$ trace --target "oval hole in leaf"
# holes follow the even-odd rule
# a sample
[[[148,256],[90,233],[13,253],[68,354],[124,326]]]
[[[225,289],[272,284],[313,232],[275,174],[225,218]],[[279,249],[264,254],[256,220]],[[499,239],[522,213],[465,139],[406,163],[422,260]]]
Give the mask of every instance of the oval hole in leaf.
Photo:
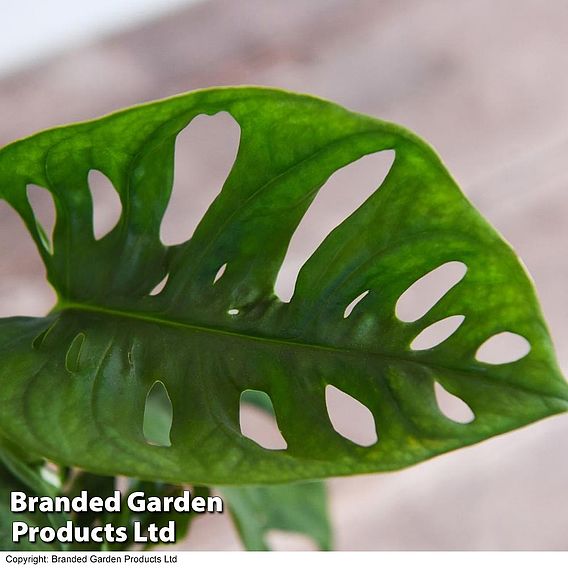
[[[73,373],[78,371],[80,366],[80,359],[81,353],[84,343],[86,337],[84,333],[78,333],[75,337],[71,343],[66,354],[65,362],[66,370]]]
[[[531,350],[531,346],[526,338],[518,334],[510,332],[502,332],[487,339],[478,349],[475,356],[478,361],[491,364],[504,364],[514,362],[519,360],[526,356]]]
[[[32,348],[36,350],[40,349],[43,344],[51,332],[61,320],[57,319],[51,323],[46,329],[36,336],[32,342]]]
[[[240,126],[228,112],[221,112],[212,116],[200,115],[193,119],[178,135],[176,140],[173,188],[167,208],[160,227],[160,239],[166,245],[177,245],[190,239],[202,218],[220,192],[236,158],[240,137]]]
[[[28,184],[26,189],[28,201],[33,211],[39,235],[43,245],[46,250],[51,253],[53,252],[53,233],[56,221],[56,210],[53,195],[45,188],[32,184]]]
[[[0,317],[24,316],[43,317],[56,302],[56,296],[53,289],[48,283],[45,277],[45,268],[34,242],[30,237],[25,225],[18,213],[5,200],[0,200]]]
[[[160,294],[163,290],[169,278],[169,272],[152,290],[149,295],[152,296],[156,296]]]
[[[463,400],[447,391],[444,387],[435,381],[434,385],[435,395],[438,406],[443,415],[455,422],[464,424],[472,422],[476,417],[470,407]]]
[[[227,266],[227,262],[220,267],[215,276],[213,282],[213,284],[217,283],[217,281],[219,281],[225,272]]]
[[[266,532],[265,539],[271,551],[317,551],[318,547],[314,540],[308,536],[298,532],[293,532],[273,529]]]
[[[127,477],[123,476],[116,476],[115,479],[115,490],[119,490],[121,494],[125,494],[129,489],[131,486],[131,479]]]
[[[443,319],[432,324],[420,332],[415,338],[410,345],[411,350],[423,350],[430,349],[442,343],[450,337],[461,325],[465,319],[465,315],[454,315]]]
[[[274,286],[275,294],[284,302],[289,302],[293,295],[298,275],[302,267],[331,232],[362,205],[382,184],[391,168],[395,157],[394,150],[386,150],[365,156],[335,172],[321,188],[293,234]]]
[[[143,434],[146,441],[149,445],[167,447],[171,446],[170,434],[173,421],[173,406],[169,394],[165,385],[162,381],[156,381],[150,389],[146,398],[143,423]]]
[[[325,391],[326,406],[331,423],[335,431],[345,438],[361,446],[369,447],[375,444],[378,440],[375,421],[372,413],[367,407],[355,398],[332,385],[327,385]]]
[[[122,206],[119,195],[109,178],[101,172],[97,170],[90,170],[88,176],[88,182],[91,194],[93,205],[93,230],[95,239],[100,239],[110,232],[117,224],[121,216],[122,210]]]
[[[62,474],[61,467],[51,462],[45,462],[43,466],[39,469],[39,473],[42,479],[49,484],[59,489],[61,488],[62,482]]]
[[[412,284],[399,298],[396,305],[395,312],[398,319],[404,322],[413,322],[424,316],[446,293],[463,279],[467,271],[467,266],[463,263],[459,261],[450,261],[440,266],[426,274]]]
[[[351,301],[345,309],[343,315],[344,319],[348,318],[351,314],[354,308],[366,297],[370,290],[366,290],[355,298],[355,299]]]
[[[242,435],[252,440],[265,449],[274,450],[282,450],[287,448],[287,443],[280,430],[277,423],[273,405],[269,395],[262,391],[249,389],[241,393],[239,415],[240,427]]]

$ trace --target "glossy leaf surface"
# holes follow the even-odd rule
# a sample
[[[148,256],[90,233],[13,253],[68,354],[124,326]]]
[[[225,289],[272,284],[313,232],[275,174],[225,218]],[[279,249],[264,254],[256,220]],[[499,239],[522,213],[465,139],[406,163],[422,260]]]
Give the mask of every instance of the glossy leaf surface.
[[[29,452],[104,475],[120,474],[143,479],[206,484],[260,484],[398,469],[566,410],[568,389],[558,369],[532,285],[512,250],[471,206],[430,147],[404,129],[315,98],[260,88],[230,88],[201,91],[126,110],[95,121],[49,130],[0,150],[0,195],[19,212],[38,247],[60,302],[46,318],[9,318],[0,321],[0,433]],[[228,111],[242,128],[238,156],[221,192],[187,243],[167,248],[159,240],[160,224],[171,193],[175,137],[195,116]],[[272,289],[292,235],[320,188],[335,171],[367,154],[394,149],[395,161],[380,188],[330,234],[301,269],[291,302],[280,302]],[[416,280],[448,262],[461,262],[468,268],[464,277],[415,321],[402,321],[395,316],[397,300]],[[238,412],[241,393],[249,388],[268,393],[288,448],[268,451],[240,433]],[[335,386],[371,410],[379,441],[369,447],[361,447],[334,431],[326,407],[325,386]],[[110,178],[123,203],[120,221],[106,236],[95,240],[88,177],[92,169]],[[144,435],[145,402],[157,380],[165,386],[174,412],[166,446],[149,442]],[[506,331],[520,335],[530,342],[530,353],[515,362],[496,365],[477,361],[476,351],[487,339]],[[54,197],[57,215],[52,244],[39,227],[25,194],[28,183],[48,189]],[[458,313],[466,319],[451,336],[431,349],[411,350],[410,343],[429,325]],[[467,403],[476,416],[468,425],[451,421],[436,406],[435,382]],[[164,289],[155,296],[150,293],[168,275]],[[368,290],[346,318],[346,308]]]

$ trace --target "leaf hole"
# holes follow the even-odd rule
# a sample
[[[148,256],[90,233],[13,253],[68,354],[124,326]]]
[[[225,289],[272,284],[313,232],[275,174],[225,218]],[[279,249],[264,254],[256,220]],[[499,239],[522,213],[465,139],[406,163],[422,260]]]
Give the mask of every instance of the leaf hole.
[[[225,263],[219,268],[214,278],[213,283],[214,284],[218,282],[221,279],[225,272],[227,265],[227,263]]]
[[[46,337],[48,332],[48,328],[35,337],[32,342],[32,348],[36,350],[39,350],[44,341],[45,337]]]
[[[62,483],[62,474],[61,467],[51,462],[45,462],[39,471],[40,476],[44,481],[58,489],[61,489]]]
[[[130,489],[131,485],[131,479],[125,476],[116,476],[115,479],[115,490],[118,490],[123,496]]]
[[[270,396],[266,392],[251,389],[247,389],[241,393],[239,418],[241,434],[245,437],[252,440],[262,447],[271,450],[283,450],[287,448],[287,443],[282,434],[278,426],[274,409]]]
[[[107,234],[116,226],[120,219],[122,212],[122,206],[119,194],[108,177],[101,172],[93,169],[89,171],[88,178],[88,182],[91,194],[93,205],[93,230],[95,239],[99,240]]]
[[[136,367],[137,360],[139,359],[138,354],[139,349],[140,351],[140,344],[134,340],[127,351],[127,357],[128,363],[132,371],[134,371]]]
[[[57,319],[49,326],[34,338],[32,342],[32,349],[39,350],[44,343],[46,339],[51,332],[60,320]]]
[[[0,317],[24,316],[43,317],[56,302],[56,294],[45,278],[45,267],[37,248],[20,216],[12,206],[0,198]]]
[[[343,315],[344,319],[348,318],[351,314],[354,308],[366,297],[370,290],[366,290],[349,303],[345,309]]]
[[[321,188],[293,234],[275,282],[274,291],[281,301],[289,302],[293,295],[299,273],[301,268],[333,230],[360,207],[383,183],[394,162],[395,154],[394,150],[386,150],[365,156],[335,172]]]
[[[355,398],[332,385],[327,385],[325,391],[326,406],[331,423],[335,431],[343,437],[353,442],[358,445],[366,447],[374,445],[378,440],[375,421],[372,413],[367,407]]]
[[[463,262],[457,261],[450,261],[442,265],[431,271],[417,280],[402,294],[398,300],[395,308],[395,312],[398,319],[404,322],[413,322],[424,316],[447,292],[461,281],[464,277],[467,271],[467,267]]]
[[[164,289],[168,281],[169,277],[169,272],[151,291],[149,295],[152,296],[156,296],[160,294]]]
[[[452,421],[463,424],[471,423],[475,418],[475,416],[469,405],[460,398],[447,391],[444,387],[435,381],[434,386],[435,395],[438,406],[443,415]]]
[[[416,351],[430,349],[439,345],[445,341],[458,330],[465,319],[465,315],[454,315],[443,319],[428,326],[417,335],[410,345],[411,349]]]
[[[84,333],[78,333],[75,337],[71,343],[66,354],[65,363],[66,368],[68,372],[73,373],[78,372],[80,367],[80,360],[81,354],[84,344],[86,337]]]
[[[240,310],[236,308],[232,308],[227,311],[227,314],[234,316],[238,315],[240,312]]]
[[[26,190],[28,201],[34,214],[36,226],[40,239],[45,250],[52,254],[53,252],[53,236],[56,220],[56,210],[53,195],[45,188],[32,184],[28,184]]]
[[[231,169],[236,157],[240,136],[240,126],[228,112],[221,112],[212,116],[200,115],[193,119],[178,135],[176,140],[173,188],[165,214],[160,227],[160,238],[165,245],[177,245],[190,239],[202,218],[218,195]]]
[[[281,530],[272,529],[266,532],[265,539],[271,551],[317,551],[318,547],[315,541],[307,535],[301,533]]]
[[[518,334],[510,332],[501,332],[487,339],[478,349],[475,356],[478,361],[491,364],[503,364],[515,362],[525,357],[531,351],[531,346],[526,338]]]
[[[143,423],[143,434],[146,441],[149,445],[164,447],[171,447],[171,442],[170,435],[173,422],[173,406],[167,389],[165,385],[162,381],[155,381],[148,393],[146,398]]]

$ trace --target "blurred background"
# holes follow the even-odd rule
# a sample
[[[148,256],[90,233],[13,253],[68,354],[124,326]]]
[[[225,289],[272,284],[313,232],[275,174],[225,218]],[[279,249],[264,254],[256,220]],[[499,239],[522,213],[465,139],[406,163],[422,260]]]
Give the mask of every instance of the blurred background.
[[[516,249],[534,278],[564,372],[568,372],[568,196],[568,3],[563,0],[428,0],[106,0],[79,3],[64,0],[3,1],[0,41],[0,146],[46,127],[87,119],[127,106],[193,89],[217,85],[254,84],[282,87],[330,98],[349,108],[406,125],[435,146],[469,198]],[[397,473],[331,480],[331,506],[337,549],[405,550],[452,549],[568,549],[568,415],[563,415]],[[176,162],[176,188],[186,189],[179,198],[189,209],[173,211],[168,237],[185,236],[219,189],[237,150],[238,132],[228,116],[219,115],[190,125],[178,143]],[[41,262],[17,217],[0,202],[0,315],[42,315],[53,303],[53,293],[44,282]],[[239,549],[240,543],[228,516],[199,519],[183,547],[190,549]],[[385,161],[375,155],[346,168],[329,183],[351,194],[366,196],[384,176]],[[275,535],[272,544],[283,549],[310,548],[311,544],[300,537]],[[322,226],[337,224],[333,201],[318,212]],[[113,216],[111,199],[101,200],[102,221]]]

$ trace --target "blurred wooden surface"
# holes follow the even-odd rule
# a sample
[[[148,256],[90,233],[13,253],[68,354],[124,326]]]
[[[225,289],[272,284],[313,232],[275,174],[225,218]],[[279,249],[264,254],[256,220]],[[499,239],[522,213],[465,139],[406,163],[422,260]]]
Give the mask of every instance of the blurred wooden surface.
[[[519,252],[534,276],[564,371],[568,371],[568,263],[565,250],[568,243],[568,3],[562,0],[476,0],[408,0],[404,3],[393,0],[211,0],[144,27],[69,52],[0,81],[0,144],[56,124],[86,119],[129,105],[201,87],[228,84],[265,84],[313,93],[357,110],[401,123],[421,134],[436,147],[469,197]],[[568,416],[562,416],[398,473],[332,481],[332,510],[339,549],[568,549],[568,442]],[[48,307],[53,296],[42,282],[42,269],[17,220],[0,205],[0,315],[40,312]],[[188,548],[233,549],[239,546],[228,516],[221,521],[206,518],[197,522],[186,544]],[[199,182],[216,179],[214,162],[194,161]],[[279,539],[281,547],[304,546],[293,539]],[[190,167],[186,169],[187,182],[195,184]]]

